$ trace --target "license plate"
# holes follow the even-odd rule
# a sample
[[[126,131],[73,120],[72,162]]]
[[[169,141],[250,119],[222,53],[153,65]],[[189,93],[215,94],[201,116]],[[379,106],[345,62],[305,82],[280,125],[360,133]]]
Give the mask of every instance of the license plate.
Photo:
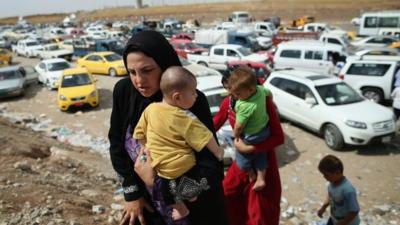
[[[382,137],[382,142],[385,143],[389,143],[391,140],[391,136],[384,136],[386,137]]]
[[[74,106],[83,106],[83,103],[79,102],[80,103],[75,103]]]

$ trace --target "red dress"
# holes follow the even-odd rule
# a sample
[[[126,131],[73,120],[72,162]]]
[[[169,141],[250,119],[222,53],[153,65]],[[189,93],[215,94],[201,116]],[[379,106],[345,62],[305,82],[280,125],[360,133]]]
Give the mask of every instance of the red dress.
[[[275,147],[284,143],[284,135],[276,109],[271,96],[267,96],[267,110],[269,117],[269,123],[271,131],[271,137],[264,142],[255,146],[255,152],[267,151],[268,165],[265,178],[266,182],[266,186],[261,192],[255,192],[250,188],[254,185],[248,181],[248,174],[240,170],[235,162],[232,163],[225,176],[223,183],[226,208],[230,225],[279,225],[280,210],[281,188],[280,179],[275,151]],[[214,125],[217,131],[228,118],[231,125],[234,128],[235,120],[235,112],[229,107],[230,98],[228,95],[221,104],[219,112],[213,118]]]

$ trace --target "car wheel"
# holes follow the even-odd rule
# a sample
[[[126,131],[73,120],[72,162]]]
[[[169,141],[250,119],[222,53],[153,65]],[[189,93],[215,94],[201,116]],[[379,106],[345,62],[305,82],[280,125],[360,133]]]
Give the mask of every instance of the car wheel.
[[[342,149],[344,146],[344,140],[342,135],[340,131],[336,126],[332,124],[329,124],[325,126],[323,134],[324,136],[325,142],[330,149],[338,150]]]
[[[111,77],[115,77],[117,74],[116,70],[114,68],[110,68],[109,70],[109,74]]]
[[[383,95],[382,91],[376,88],[365,88],[361,90],[364,97],[377,103],[379,103],[383,101]]]
[[[207,63],[206,63],[202,61],[198,62],[198,64],[203,66],[208,67]]]

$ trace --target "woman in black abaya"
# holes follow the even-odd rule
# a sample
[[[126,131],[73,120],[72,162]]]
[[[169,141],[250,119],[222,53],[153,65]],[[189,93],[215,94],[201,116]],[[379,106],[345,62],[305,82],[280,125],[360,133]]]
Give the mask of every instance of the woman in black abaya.
[[[207,149],[196,153],[196,162],[201,169],[201,175],[207,178],[210,189],[202,193],[195,202],[185,202],[190,210],[190,214],[185,221],[172,221],[170,214],[170,208],[166,207],[162,199],[157,175],[155,179],[153,188],[146,187],[142,180],[134,170],[134,163],[141,147],[132,137],[132,133],[143,111],[151,103],[163,100],[159,85],[161,75],[169,66],[181,66],[178,56],[166,39],[159,33],[155,31],[143,31],[133,36],[128,42],[123,54],[124,63],[130,77],[122,79],[115,85],[113,95],[113,103],[109,133],[111,161],[116,172],[124,178],[122,183],[125,199],[124,214],[121,224],[159,225],[163,224],[218,225],[227,225],[226,215],[224,207],[222,183],[223,177],[223,165]],[[215,134],[210,110],[205,95],[198,90],[198,97],[195,104],[190,110]]]

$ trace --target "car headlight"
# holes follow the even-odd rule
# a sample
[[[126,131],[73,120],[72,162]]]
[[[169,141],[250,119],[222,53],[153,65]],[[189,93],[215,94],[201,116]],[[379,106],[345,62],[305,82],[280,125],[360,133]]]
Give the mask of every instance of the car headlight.
[[[355,121],[351,120],[346,120],[345,123],[347,125],[354,128],[363,129],[367,129],[367,127],[366,123],[362,122]]]
[[[90,93],[90,97],[96,97],[97,96],[97,92],[95,91],[94,91]]]
[[[65,101],[68,99],[63,95],[60,95],[59,98],[60,100]]]

